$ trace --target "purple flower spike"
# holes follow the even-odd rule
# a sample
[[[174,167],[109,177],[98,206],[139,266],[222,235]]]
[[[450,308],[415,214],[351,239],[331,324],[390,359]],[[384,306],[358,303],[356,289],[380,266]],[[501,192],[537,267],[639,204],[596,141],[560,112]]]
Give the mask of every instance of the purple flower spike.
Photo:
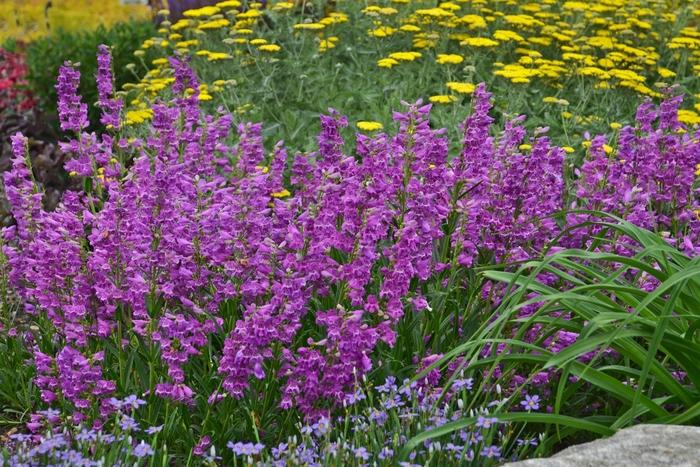
[[[112,69],[112,57],[109,48],[105,45],[98,46],[97,65],[97,73],[96,77],[99,100],[99,105],[102,111],[101,122],[103,124],[118,129],[120,125],[120,113],[123,106],[123,101],[113,97],[114,89],[114,79]]]
[[[78,89],[80,82],[80,72],[75,69],[74,65],[69,62],[65,62],[60,68],[56,87],[58,99],[58,111],[61,129],[65,131],[71,131],[79,133],[88,126],[87,111],[87,104],[83,103],[78,93]]]

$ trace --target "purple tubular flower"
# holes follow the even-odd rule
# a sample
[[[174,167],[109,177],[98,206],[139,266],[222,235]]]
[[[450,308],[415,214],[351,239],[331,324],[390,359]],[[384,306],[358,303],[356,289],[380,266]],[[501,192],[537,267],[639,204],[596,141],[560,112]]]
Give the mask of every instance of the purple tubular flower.
[[[80,72],[75,69],[74,65],[67,61],[60,68],[56,88],[58,99],[57,105],[61,129],[65,131],[72,131],[76,133],[80,133],[88,126],[87,111],[87,104],[83,103],[78,93],[78,89],[80,82]]]
[[[211,446],[212,442],[210,436],[203,436],[195,446],[193,449],[193,455],[200,457],[204,455],[207,449]]]
[[[99,100],[99,105],[102,111],[101,120],[102,124],[118,129],[120,125],[120,113],[123,106],[123,101],[113,97],[114,89],[114,80],[112,70],[112,57],[109,48],[105,45],[99,45],[97,57],[97,72],[96,77]]]
[[[34,181],[27,147],[28,141],[21,133],[17,133],[10,138],[13,156],[12,161],[12,170],[8,171],[3,174],[6,196],[17,226],[3,230],[4,239],[12,244],[16,245],[16,248],[8,248],[3,252],[7,255],[11,267],[10,274],[10,282],[23,298],[28,298],[32,293],[20,285],[24,282],[24,276],[31,271],[30,246],[37,232],[38,223],[42,216],[43,212],[41,208],[42,194]]]
[[[175,98],[174,103],[182,110],[187,130],[191,131],[199,120],[200,115],[198,102],[199,92],[199,82],[194,72],[187,64],[188,58],[182,58],[170,57],[169,60],[174,71],[175,79],[172,89],[175,94],[180,97]]]

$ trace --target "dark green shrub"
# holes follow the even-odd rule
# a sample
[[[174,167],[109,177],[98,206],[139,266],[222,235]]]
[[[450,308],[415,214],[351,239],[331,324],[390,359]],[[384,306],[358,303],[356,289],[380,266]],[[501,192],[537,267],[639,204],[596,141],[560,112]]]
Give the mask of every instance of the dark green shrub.
[[[125,66],[134,59],[133,52],[138,49],[142,42],[155,34],[154,26],[148,21],[119,23],[109,28],[101,27],[93,31],[74,32],[60,31],[31,43],[27,49],[27,61],[29,68],[28,79],[33,92],[46,114],[51,115],[56,114],[56,96],[55,85],[59,67],[67,60],[80,64],[80,72],[84,78],[81,83],[80,92],[89,106],[89,118],[94,126],[99,123],[99,111],[94,104],[97,100],[97,87],[93,78],[96,72],[96,53],[98,45],[106,44],[112,47],[114,69],[117,88],[129,81],[133,81],[134,76]]]

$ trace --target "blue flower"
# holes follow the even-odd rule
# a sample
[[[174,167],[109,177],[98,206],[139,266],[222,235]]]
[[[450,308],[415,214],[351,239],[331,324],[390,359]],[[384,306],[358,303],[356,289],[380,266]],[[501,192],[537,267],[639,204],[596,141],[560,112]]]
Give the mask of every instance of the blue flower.
[[[389,410],[395,408],[401,407],[405,405],[401,399],[398,395],[393,398],[388,399],[383,402],[382,405],[384,408]]]
[[[529,445],[535,446],[539,445],[537,439],[533,438],[531,439],[517,439],[516,441],[519,447],[520,446]]]
[[[387,413],[383,411],[377,409],[373,409],[369,416],[369,420],[375,422],[378,426],[382,426],[387,421],[389,417]]]
[[[163,425],[159,425],[161,426],[152,426],[146,429],[145,432],[150,435],[152,435],[158,433],[163,430]]]
[[[123,430],[128,431],[137,431],[139,428],[137,422],[131,417],[124,415],[120,422],[120,426]]]
[[[315,451],[304,446],[298,446],[296,450],[296,454],[300,461],[304,464],[315,465],[315,461],[318,456]]]
[[[494,457],[498,459],[501,455],[501,449],[498,447],[494,445],[486,447],[485,446],[482,450],[480,454],[483,456],[490,458]]]
[[[538,410],[539,409],[539,405],[540,399],[538,395],[531,396],[529,395],[525,395],[525,400],[521,401],[520,404],[528,411],[534,410]]]
[[[455,392],[457,392],[463,389],[470,390],[472,389],[473,385],[473,378],[468,378],[464,379],[457,379],[453,381],[452,387],[451,389]]]
[[[404,379],[404,381],[401,388],[399,389],[399,393],[403,395],[407,398],[409,399],[412,397],[413,389],[417,388],[417,383],[416,381],[412,381],[412,382],[408,379]]]
[[[368,460],[370,456],[370,455],[366,448],[364,447],[361,447],[354,449],[354,453],[355,457],[364,460]]]
[[[140,399],[135,395],[130,395],[123,399],[121,403],[122,407],[126,407],[129,406],[133,409],[135,410],[139,407],[146,404],[146,401]]]
[[[494,424],[498,422],[498,419],[494,417],[495,418],[491,418],[480,416],[479,416],[477,420],[476,425],[478,427],[487,429],[489,428]]]
[[[136,446],[133,451],[134,456],[138,458],[142,458],[148,456],[150,456],[154,454],[154,452],[151,446],[147,444],[143,441],[141,441],[141,443]]]
[[[101,442],[107,445],[111,444],[117,439],[114,435],[102,433],[101,432],[100,437]]]
[[[92,442],[97,440],[97,433],[93,430],[87,430],[83,428],[80,433],[78,433],[75,437],[75,439],[79,442]]]
[[[331,424],[329,419],[323,416],[319,421],[313,424],[312,426],[314,433],[317,437],[321,437],[329,432],[331,428]]]
[[[337,442],[331,442],[326,446],[325,451],[328,454],[333,456],[337,455],[338,451],[338,447],[339,447]]]
[[[273,457],[277,459],[278,458],[285,452],[286,452],[288,448],[288,444],[286,443],[281,443],[275,448],[274,446],[271,450]]]
[[[233,451],[235,455],[241,455],[250,456],[259,454],[264,448],[264,444],[260,443],[252,444],[254,443],[244,443],[240,442],[234,443],[229,441],[226,446]]]
[[[384,385],[376,386],[376,390],[381,393],[386,393],[393,392],[397,390],[397,387],[395,383],[396,379],[396,378],[392,376],[388,376],[385,381]]]
[[[388,447],[384,447],[379,453],[377,457],[381,460],[390,459],[394,456],[394,452],[392,449]]]
[[[359,388],[354,394],[347,394],[345,397],[345,403],[348,405],[353,405],[358,402],[362,400],[366,399],[366,397]]]

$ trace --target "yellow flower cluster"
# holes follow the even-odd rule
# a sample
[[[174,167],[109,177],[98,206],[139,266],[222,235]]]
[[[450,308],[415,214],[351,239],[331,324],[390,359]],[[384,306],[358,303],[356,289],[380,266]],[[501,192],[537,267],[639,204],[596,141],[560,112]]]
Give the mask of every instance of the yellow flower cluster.
[[[48,34],[52,30],[61,29],[71,31],[95,29],[99,25],[108,26],[117,22],[133,19],[150,19],[150,8],[142,5],[126,5],[118,0],[107,0],[99,2],[99,8],[96,9],[94,0],[52,0],[50,8],[46,9],[47,0],[0,0],[0,43],[10,38],[20,39],[24,41],[30,41]]]
[[[662,0],[603,0],[579,1],[544,0],[539,2],[524,0],[457,0],[438,3],[437,7],[425,8],[428,2],[417,0],[398,1],[396,13],[382,15],[380,6],[364,8],[363,13],[373,18],[374,31],[390,31],[409,37],[414,49],[435,49],[438,64],[463,63],[458,57],[467,57],[467,64],[478,65],[483,59],[493,64],[492,73],[515,84],[538,83],[557,90],[573,79],[580,79],[597,89],[628,89],[645,96],[660,97],[659,83],[673,78],[686,65],[696,77],[700,76],[700,31],[696,28],[700,17],[700,7],[692,0],[669,2]],[[380,68],[391,68],[403,62],[391,54],[376,61]],[[445,53],[446,49],[464,49],[462,54]],[[382,41],[380,34],[370,34]]]
[[[298,2],[271,0],[264,4],[231,0],[185,12],[185,17],[174,24],[165,23],[158,37],[144,43],[142,49],[163,48],[163,57],[175,52],[211,62],[227,61],[246,66],[265,59],[271,63],[285,58],[284,35],[311,45],[314,50],[342,63],[341,54],[356,46],[337,47],[348,36],[362,42],[364,56],[381,69],[405,69],[407,74],[423,72],[428,66],[438,66],[446,78],[429,99],[436,104],[456,103],[474,91],[474,83],[484,80],[484,73],[491,74],[495,81],[517,86],[530,85],[542,88],[543,103],[567,107],[570,102],[559,97],[563,89],[579,86],[582,95],[592,92],[627,92],[655,98],[661,97],[663,88],[682,78],[687,82],[700,77],[700,9],[694,0],[600,0],[582,1],[560,0],[455,0],[449,1],[419,0],[384,0],[380,2],[333,2],[337,11],[313,10],[311,15]],[[172,74],[167,61],[156,60],[141,82],[130,87],[141,92],[137,100],[147,101],[170,84]],[[700,119],[696,110],[685,109],[678,115],[682,122],[692,124]],[[563,110],[562,119],[588,119]],[[273,29],[266,25],[271,16],[277,24]],[[700,97],[690,104],[700,111]],[[210,92],[217,92],[222,86],[212,86]]]
[[[166,20],[158,32],[159,36],[145,41],[134,54],[141,61],[149,49],[162,48],[162,57],[151,61],[148,71],[138,83],[124,84],[123,91],[136,93],[130,104],[134,109],[127,112],[125,124],[138,124],[152,117],[145,109],[147,103],[153,101],[157,94],[169,88],[174,81],[173,72],[166,57],[175,53],[210,62],[228,61],[256,51],[260,53],[258,59],[281,52],[281,46],[261,37],[254,37],[262,15],[263,3],[249,2],[246,9],[239,0],[226,0],[213,5],[185,11],[182,18],[173,24]],[[217,80],[210,85],[205,83],[200,86],[198,96],[199,101],[208,101],[213,99],[212,93],[221,92],[226,86],[235,84],[234,80]],[[221,50],[209,50],[201,47],[204,41],[201,37],[210,34],[224,35]],[[270,7],[275,11],[284,11],[292,9],[295,5],[290,2],[277,2]],[[334,47],[338,37],[328,38],[327,48]],[[245,104],[235,110],[242,114],[250,108]]]

